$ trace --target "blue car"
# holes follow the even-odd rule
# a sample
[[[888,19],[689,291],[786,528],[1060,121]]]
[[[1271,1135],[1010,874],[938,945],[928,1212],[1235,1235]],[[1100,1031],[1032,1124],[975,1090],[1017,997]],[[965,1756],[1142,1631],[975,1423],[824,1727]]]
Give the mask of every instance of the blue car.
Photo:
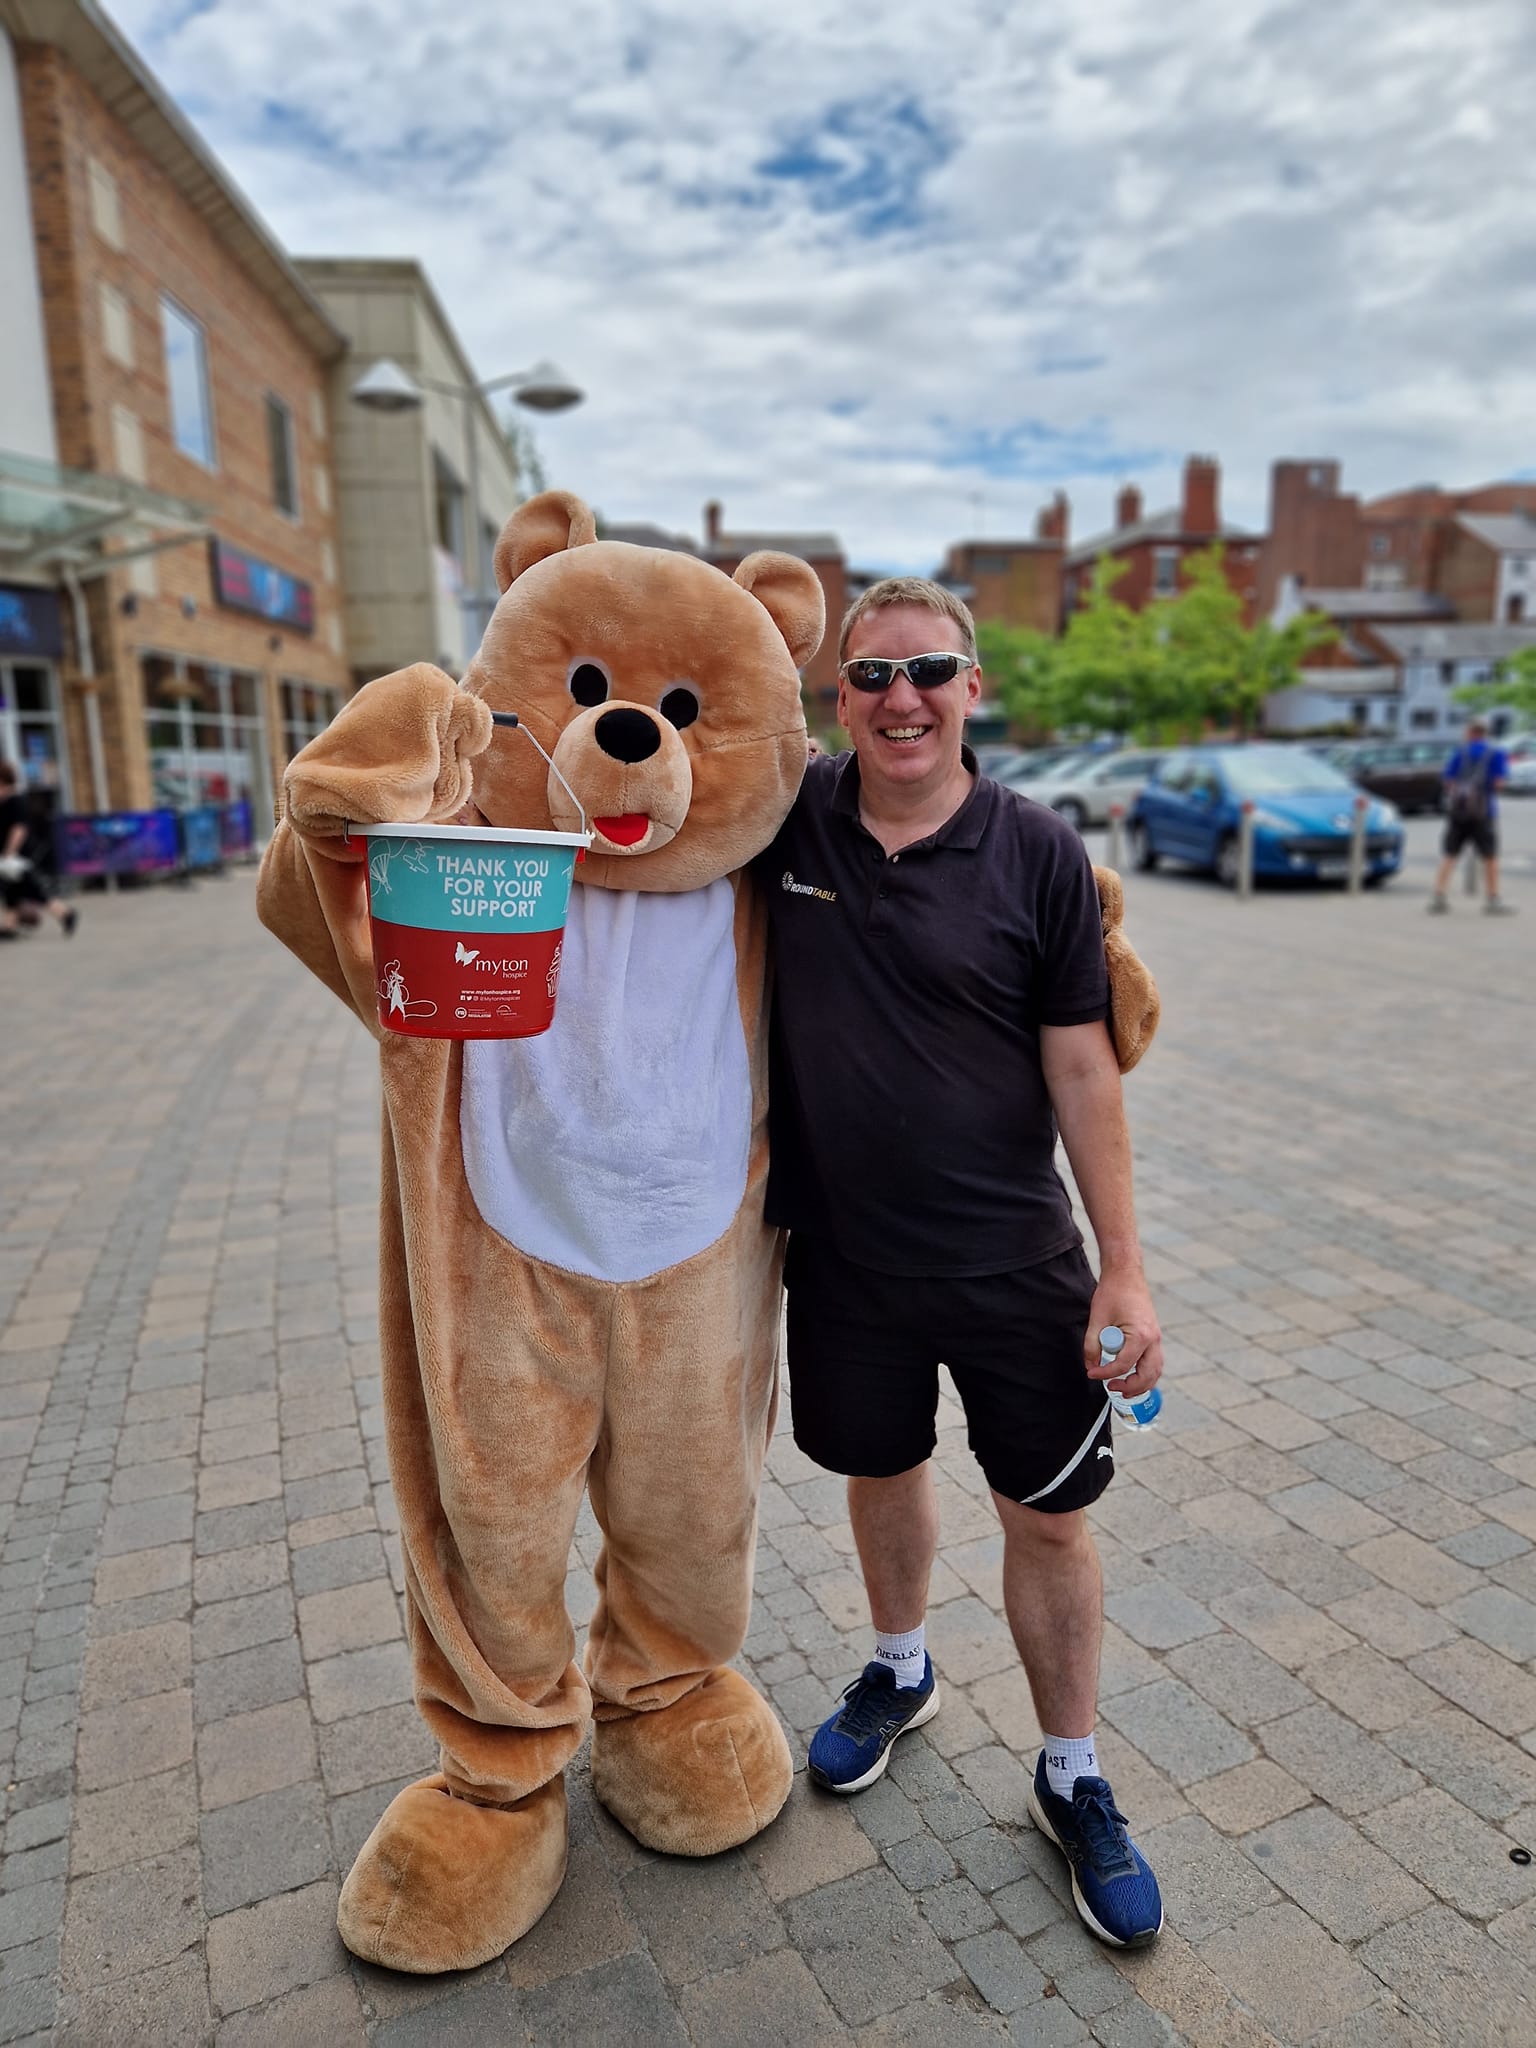
[[[1346,880],[1355,801],[1362,793],[1339,769],[1306,749],[1257,743],[1240,745],[1204,745],[1181,750],[1166,757],[1133,806],[1129,822],[1132,856],[1139,869],[1150,870],[1164,857],[1210,869],[1229,888],[1238,884],[1238,826],[1244,802],[1253,803],[1253,868],[1254,876]],[[1373,797],[1367,809],[1364,880],[1378,885],[1398,871],[1403,860],[1404,834],[1396,807]]]

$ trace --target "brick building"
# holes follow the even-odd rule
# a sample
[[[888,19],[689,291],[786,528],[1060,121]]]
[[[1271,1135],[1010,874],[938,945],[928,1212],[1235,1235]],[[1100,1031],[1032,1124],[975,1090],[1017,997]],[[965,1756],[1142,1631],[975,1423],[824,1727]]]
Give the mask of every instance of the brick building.
[[[703,558],[730,575],[748,554],[761,550],[774,550],[804,559],[817,574],[825,596],[827,628],[821,647],[806,668],[802,678],[805,688],[825,707],[835,702],[837,682],[837,638],[842,617],[848,602],[847,563],[838,537],[830,533],[770,532],[728,533],[722,529],[722,505],[712,499],[704,506],[704,535],[700,552]]]
[[[348,687],[325,375],[344,341],[251,209],[125,41],[89,0],[0,0],[0,21],[14,94],[0,114],[19,122],[51,416],[51,454],[0,445],[0,481],[29,502],[12,552],[38,588],[51,582],[71,628],[49,663],[61,794],[76,810],[248,803],[260,838],[277,776],[291,752],[329,719]],[[15,241],[16,205],[0,235]]]
[[[1261,538],[1223,521],[1220,512],[1220,468],[1214,457],[1190,456],[1184,466],[1180,505],[1149,515],[1144,512],[1140,488],[1128,483],[1117,494],[1115,528],[1066,548],[1063,604],[1068,615],[1082,600],[1101,556],[1124,565],[1124,573],[1115,585],[1115,598],[1136,610],[1179,591],[1185,558],[1220,543],[1224,546],[1227,580],[1243,600],[1246,619],[1255,618]]]
[[[1029,540],[979,539],[952,543],[936,579],[962,597],[978,623],[993,623],[1055,636],[1062,624],[1065,567],[1070,513],[1067,499],[1059,491],[1051,504],[1039,513],[1035,537]]]

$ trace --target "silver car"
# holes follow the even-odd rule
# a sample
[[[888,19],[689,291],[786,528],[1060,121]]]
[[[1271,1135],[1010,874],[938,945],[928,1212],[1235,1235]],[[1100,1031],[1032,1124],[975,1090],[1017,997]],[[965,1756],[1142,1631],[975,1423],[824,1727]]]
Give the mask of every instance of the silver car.
[[[1024,791],[1032,800],[1054,810],[1078,830],[1107,824],[1111,806],[1118,806],[1127,814],[1167,749],[1124,749],[1114,753],[1080,757],[1025,784]]]

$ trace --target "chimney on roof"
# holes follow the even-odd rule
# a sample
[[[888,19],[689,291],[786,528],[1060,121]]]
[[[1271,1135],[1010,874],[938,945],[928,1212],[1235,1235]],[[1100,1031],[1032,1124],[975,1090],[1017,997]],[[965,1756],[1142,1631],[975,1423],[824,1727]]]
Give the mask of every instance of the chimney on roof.
[[[1186,535],[1215,538],[1220,532],[1219,501],[1220,464],[1214,457],[1193,455],[1187,459],[1184,472],[1181,532]]]
[[[1070,504],[1065,493],[1058,490],[1049,505],[1041,510],[1037,518],[1036,539],[1065,546],[1068,540],[1070,517]]]
[[[712,545],[718,544],[721,534],[722,507],[719,501],[712,499],[705,504],[704,512],[705,541]]]
[[[1118,532],[1139,523],[1142,516],[1142,495],[1139,487],[1132,483],[1121,486],[1116,499],[1115,525]]]

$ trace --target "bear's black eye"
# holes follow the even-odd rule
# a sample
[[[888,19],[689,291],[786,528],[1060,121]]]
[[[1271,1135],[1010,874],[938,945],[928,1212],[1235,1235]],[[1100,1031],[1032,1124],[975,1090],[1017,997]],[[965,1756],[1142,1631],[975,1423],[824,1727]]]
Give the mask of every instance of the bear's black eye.
[[[569,678],[569,688],[574,701],[585,707],[592,707],[606,701],[609,691],[608,679],[601,667],[591,662],[581,662],[574,667]]]
[[[677,686],[667,691],[660,700],[659,710],[676,728],[681,729],[691,724],[698,717],[700,708],[698,695],[691,687]]]

